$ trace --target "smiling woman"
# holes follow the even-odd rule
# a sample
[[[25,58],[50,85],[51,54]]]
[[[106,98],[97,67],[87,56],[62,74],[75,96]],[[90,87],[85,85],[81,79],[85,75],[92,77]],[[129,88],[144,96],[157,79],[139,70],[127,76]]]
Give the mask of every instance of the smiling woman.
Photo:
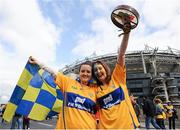
[[[89,82],[91,78],[92,74],[92,70],[90,69],[92,69],[91,64],[91,62],[86,62],[82,64],[81,64],[79,72],[80,80],[80,81],[82,85],[89,85]]]
[[[108,66],[108,65],[101,61],[96,61],[93,66],[93,70],[94,74],[93,78],[96,80],[98,85],[103,85],[104,83],[108,83],[110,81],[111,77],[111,72],[109,67]]]
[[[80,81],[77,81],[66,76],[61,73],[56,73],[43,65],[34,58],[30,57],[29,61],[33,64],[39,64],[40,67],[50,72],[54,77],[54,79],[57,84],[61,90],[64,94],[64,101],[63,110],[61,110],[59,115],[59,119],[57,123],[56,129],[96,129],[96,121],[94,117],[96,115],[94,115],[96,111],[96,98],[95,94],[96,90],[95,86],[89,84],[90,79],[91,81],[91,77],[92,67],[91,62],[87,61],[81,64],[79,71]],[[76,122],[81,122],[80,124]]]
[[[99,89],[97,89],[97,103],[99,106],[99,128],[102,129],[134,129],[140,125],[138,121],[129,96],[126,84],[126,79],[125,58],[125,53],[128,43],[131,27],[129,17],[130,16],[126,15],[122,17],[123,25],[123,31],[124,31],[122,40],[117,58],[117,63],[111,75],[110,70],[110,68],[102,61],[95,61],[92,66],[92,69],[93,77],[96,81],[99,87]]]

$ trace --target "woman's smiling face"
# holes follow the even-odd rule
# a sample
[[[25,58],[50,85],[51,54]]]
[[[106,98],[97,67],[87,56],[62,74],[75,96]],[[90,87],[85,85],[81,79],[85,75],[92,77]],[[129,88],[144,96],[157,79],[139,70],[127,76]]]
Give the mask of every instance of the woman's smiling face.
[[[91,71],[92,67],[89,65],[85,64],[81,66],[79,74],[81,83],[85,85],[87,85],[90,79],[91,79],[92,73],[92,69]]]
[[[94,73],[98,80],[102,82],[103,84],[106,80],[107,74],[105,69],[102,64],[98,63],[97,62],[94,66]]]

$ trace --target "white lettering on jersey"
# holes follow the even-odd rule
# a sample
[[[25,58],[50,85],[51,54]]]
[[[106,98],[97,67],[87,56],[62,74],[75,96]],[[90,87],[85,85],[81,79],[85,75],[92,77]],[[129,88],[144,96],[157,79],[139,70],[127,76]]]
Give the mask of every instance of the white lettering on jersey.
[[[107,103],[112,101],[113,99],[111,93],[109,96],[104,99],[103,100],[106,105]]]
[[[83,104],[84,103],[86,99],[84,98],[76,97],[75,102],[75,103],[78,102]]]

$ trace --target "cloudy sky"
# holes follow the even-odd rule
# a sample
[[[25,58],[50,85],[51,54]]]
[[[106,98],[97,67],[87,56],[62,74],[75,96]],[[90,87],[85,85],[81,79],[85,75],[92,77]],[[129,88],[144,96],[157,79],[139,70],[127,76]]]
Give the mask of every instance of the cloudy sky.
[[[27,61],[29,56],[31,55],[55,70],[58,70],[76,61],[92,55],[94,52],[97,55],[101,55],[116,52],[121,40],[118,36],[120,30],[112,24],[110,17],[112,11],[117,5],[126,4],[134,7],[140,13],[140,19],[138,27],[132,31],[128,48],[128,51],[141,50],[147,45],[158,48],[163,50],[168,48],[168,46],[180,50],[180,0],[102,0],[0,0],[0,103],[5,102],[8,100]]]

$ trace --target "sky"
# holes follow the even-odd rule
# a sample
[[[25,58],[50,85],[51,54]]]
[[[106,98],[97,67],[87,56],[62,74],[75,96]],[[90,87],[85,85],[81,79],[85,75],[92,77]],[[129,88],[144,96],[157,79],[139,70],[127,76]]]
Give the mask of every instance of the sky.
[[[62,69],[65,65],[69,65],[75,62],[91,56],[95,54],[100,55],[117,52],[117,48],[120,46],[121,37],[118,38],[119,30],[111,21],[111,12],[116,6],[125,4],[134,7],[139,13],[140,17],[138,26],[133,30],[131,32],[129,43],[127,51],[143,50],[146,44],[147,45],[153,48],[157,47],[161,50],[165,50],[169,47],[180,50],[180,0],[0,0],[0,103],[6,103],[9,99],[24,67],[27,62],[29,55],[34,57],[49,67],[56,71]]]

